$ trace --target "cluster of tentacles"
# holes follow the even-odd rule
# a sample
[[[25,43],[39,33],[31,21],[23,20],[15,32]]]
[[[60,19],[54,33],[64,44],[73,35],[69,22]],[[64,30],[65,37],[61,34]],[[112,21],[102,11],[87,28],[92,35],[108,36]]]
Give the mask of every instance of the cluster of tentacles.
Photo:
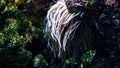
[[[80,24],[80,21],[77,20],[77,16],[81,16],[85,13],[80,11],[79,12],[71,13],[70,13],[66,4],[66,0],[59,0],[56,2],[57,3],[50,7],[50,9],[48,10],[47,17],[47,22],[45,30],[46,34],[47,32],[49,36],[49,40],[48,44],[51,48],[55,55],[57,54],[59,58],[60,56],[62,53],[62,52],[66,50],[66,45],[68,41],[69,39],[69,41],[72,40],[75,34],[75,32],[77,28]],[[52,42],[52,44],[49,43]]]

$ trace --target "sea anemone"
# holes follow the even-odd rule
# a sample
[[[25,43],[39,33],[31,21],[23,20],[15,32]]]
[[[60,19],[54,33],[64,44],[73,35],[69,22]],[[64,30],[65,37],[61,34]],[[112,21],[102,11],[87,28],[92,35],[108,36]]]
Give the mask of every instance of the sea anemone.
[[[68,7],[66,4],[68,1],[68,0],[59,0],[56,2],[57,3],[52,6],[51,7],[48,11],[47,16],[47,22],[46,26],[45,31],[49,36],[49,39],[48,43],[51,48],[51,49],[54,53],[55,57],[57,53],[58,57],[60,57],[63,51],[66,51],[66,45],[69,39],[70,42],[73,38],[75,34],[75,32],[77,28],[80,24],[80,21],[77,20],[78,15],[79,17],[83,17],[81,16],[85,13],[81,11],[77,12],[69,12]],[[52,42],[51,46],[50,43],[50,42]],[[73,3],[72,1],[71,3]],[[70,0],[71,1],[73,0]]]

